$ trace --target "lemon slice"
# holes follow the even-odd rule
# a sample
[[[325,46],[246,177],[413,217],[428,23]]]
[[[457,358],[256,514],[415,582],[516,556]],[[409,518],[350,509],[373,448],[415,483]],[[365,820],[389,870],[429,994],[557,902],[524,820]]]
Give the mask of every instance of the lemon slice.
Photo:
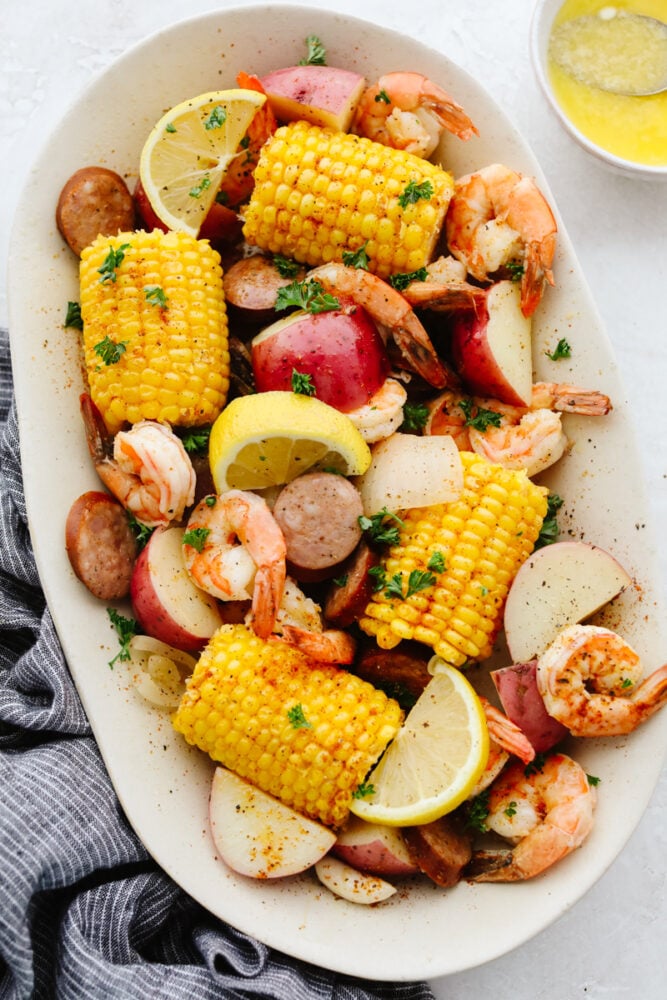
[[[341,412],[316,398],[282,391],[270,391],[236,398],[222,412],[212,427],[209,443],[209,460],[216,491],[221,492],[233,488],[255,490],[286,483],[308,471],[322,470],[335,471],[347,476],[360,475],[368,468],[371,458],[370,449],[350,420]]]
[[[252,90],[233,89],[202,94],[179,104],[167,112],[152,129],[142,150],[140,161],[140,179],[151,206],[162,222],[174,230],[197,236],[202,223],[217,194],[229,164],[239,152],[239,146],[253,117],[266,100],[265,95]]]
[[[392,826],[411,826],[430,822],[453,810],[469,796],[486,765],[489,747],[487,725],[482,705],[471,685],[459,671],[440,660],[428,685],[411,710],[394,740],[363,785],[370,793],[352,799],[351,812],[367,821]]]

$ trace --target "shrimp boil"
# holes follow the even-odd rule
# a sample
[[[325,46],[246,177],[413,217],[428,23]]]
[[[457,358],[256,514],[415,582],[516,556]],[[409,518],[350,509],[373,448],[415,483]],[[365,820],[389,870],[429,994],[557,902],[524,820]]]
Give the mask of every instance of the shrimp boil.
[[[463,140],[468,140],[479,132],[461,106],[445,91],[423,75],[415,72],[393,72],[383,76],[363,93],[356,113],[355,128],[360,134],[377,142],[427,158],[435,151],[443,130],[447,130]]]
[[[369,271],[332,262],[317,267],[309,272],[308,278],[317,281],[328,293],[349,295],[355,303],[364,307],[373,319],[392,336],[411,367],[431,385],[438,388],[457,383],[458,379],[455,375],[438,356],[424,327],[405,298],[389,284]]]
[[[549,648],[538,658],[537,683],[548,713],[568,728],[573,735],[581,737],[612,736],[629,734],[667,703],[667,664],[660,667],[639,684],[642,672],[639,656],[621,636],[606,628],[588,625],[572,625],[563,629]]]
[[[189,518],[183,540],[183,553],[186,569],[195,583],[205,591],[222,600],[231,601],[252,599],[251,626],[260,638],[267,638],[273,630],[282,599],[286,573],[286,551],[284,538],[266,502],[256,494],[239,490],[231,490],[217,497],[209,495],[197,505]]]
[[[375,443],[388,437],[399,428],[403,421],[404,412],[403,407],[407,400],[407,392],[397,379],[387,378],[377,391],[372,395],[368,402],[352,411],[346,411],[346,416],[350,419],[367,443]]]
[[[83,394],[80,399],[81,411],[84,422],[88,447],[98,475],[106,487],[137,520],[150,527],[165,525],[181,519],[186,508],[193,503],[196,477],[191,461],[181,441],[167,425],[152,421],[140,421],[128,431],[120,431],[111,439],[100,414],[89,395]]]
[[[545,283],[554,284],[552,266],[556,244],[557,225],[551,209],[533,179],[497,163],[457,179],[445,222],[447,243],[451,253],[466,265],[468,272],[477,280],[484,281],[502,267],[513,262],[521,263],[521,310],[526,317],[533,315],[541,299]]]
[[[593,827],[596,792],[582,767],[569,756],[558,753],[548,757],[540,768],[527,768],[519,761],[510,764],[490,788],[488,800],[487,828],[513,844],[511,849],[474,851],[466,876],[477,882],[512,882],[535,877],[582,845]]]

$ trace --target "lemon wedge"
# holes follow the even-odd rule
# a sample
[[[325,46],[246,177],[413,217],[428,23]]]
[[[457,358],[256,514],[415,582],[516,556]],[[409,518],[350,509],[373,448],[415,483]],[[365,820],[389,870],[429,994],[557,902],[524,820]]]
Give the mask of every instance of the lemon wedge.
[[[489,749],[488,733],[484,711],[475,691],[461,672],[439,660],[436,667],[429,666],[434,675],[408,715],[401,729],[352,802],[351,811],[363,820],[390,826],[410,826],[428,823],[452,811],[469,796],[486,765]]]
[[[371,458],[370,449],[348,417],[334,408],[316,398],[283,391],[270,391],[236,398],[227,406],[213,424],[209,441],[209,460],[214,483],[219,493],[232,488],[255,490],[287,483],[305,472],[318,470],[335,471],[347,476],[360,475],[368,468]]]
[[[169,228],[196,236],[214,200],[230,163],[240,151],[240,144],[254,115],[266,101],[266,96],[256,91],[241,89],[232,89],[202,94],[179,104],[167,112],[152,129],[144,145],[140,160],[140,179],[153,210]]]

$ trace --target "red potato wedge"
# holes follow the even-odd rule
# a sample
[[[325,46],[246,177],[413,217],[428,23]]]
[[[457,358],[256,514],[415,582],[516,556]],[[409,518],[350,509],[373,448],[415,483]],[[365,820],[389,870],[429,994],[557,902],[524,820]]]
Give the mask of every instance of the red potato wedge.
[[[548,714],[537,685],[537,659],[524,663],[514,664],[491,672],[491,677],[496,687],[506,716],[523,731],[537,753],[545,752],[553,747],[568,734],[567,728]]]
[[[516,662],[522,663],[542,654],[563,627],[584,621],[633,583],[631,577],[619,562],[607,551],[584,541],[562,541],[535,550],[518,571],[510,589],[504,611],[504,627],[511,658]]]
[[[181,650],[194,651],[201,649],[223,621],[216,601],[194,584],[188,575],[181,555],[183,529],[176,527],[156,528],[136,562],[131,583],[131,599],[135,615],[143,632]]]
[[[345,828],[339,835],[330,852],[338,858],[355,869],[382,877],[408,875],[418,873],[419,869],[411,857],[400,830],[396,828],[370,823],[352,815]]]
[[[212,836],[222,859],[231,869],[245,876],[260,879],[273,879],[297,874],[313,866],[329,851],[336,838],[335,833],[323,825],[301,815],[283,803],[226,769],[219,766],[214,773],[209,802],[209,813]]]
[[[280,122],[302,120],[338,131],[348,132],[355,111],[365,86],[365,78],[356,72],[334,67],[314,65],[300,65],[281,69],[262,77],[261,82],[276,117]]]

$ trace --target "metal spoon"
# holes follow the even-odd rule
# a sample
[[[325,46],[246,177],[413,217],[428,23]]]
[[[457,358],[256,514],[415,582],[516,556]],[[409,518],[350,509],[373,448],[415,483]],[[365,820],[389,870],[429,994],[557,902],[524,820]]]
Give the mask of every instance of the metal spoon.
[[[549,48],[550,57],[564,71],[586,85],[617,94],[629,96],[645,96],[658,94],[667,90],[667,23],[652,17],[624,11],[611,7],[605,7],[596,13],[565,21],[552,31]],[[635,58],[629,59],[629,51]]]

